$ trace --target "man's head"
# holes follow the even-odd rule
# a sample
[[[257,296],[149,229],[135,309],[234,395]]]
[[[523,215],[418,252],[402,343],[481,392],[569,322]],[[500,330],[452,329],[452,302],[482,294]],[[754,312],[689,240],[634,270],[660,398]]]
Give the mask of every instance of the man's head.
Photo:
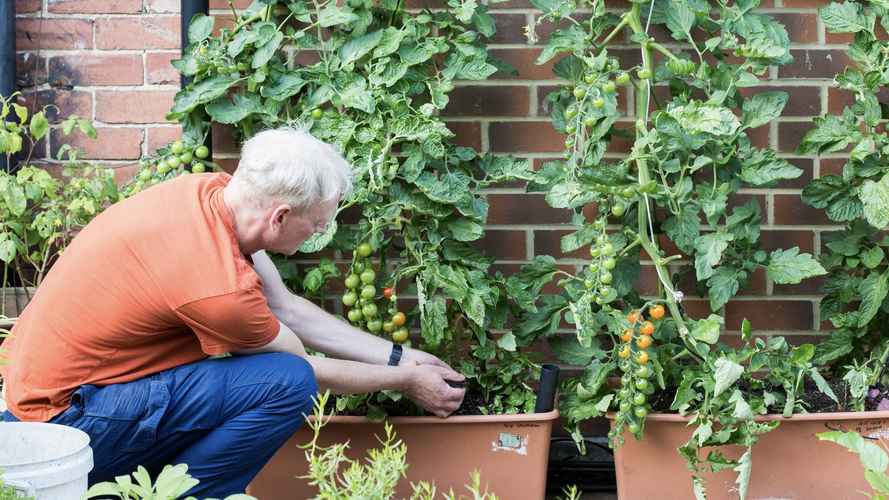
[[[225,191],[225,202],[234,213],[239,242],[242,249],[250,253],[263,249],[288,255],[295,253],[301,244],[315,233],[323,232],[335,216],[338,201],[349,194],[352,188],[352,168],[333,147],[298,129],[284,127],[260,132],[243,145],[239,165]]]

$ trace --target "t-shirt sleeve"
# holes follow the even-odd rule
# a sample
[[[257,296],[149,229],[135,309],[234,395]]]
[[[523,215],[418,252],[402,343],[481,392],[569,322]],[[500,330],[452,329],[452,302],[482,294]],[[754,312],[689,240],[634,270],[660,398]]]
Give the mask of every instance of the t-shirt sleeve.
[[[209,355],[217,355],[241,349],[262,347],[272,341],[279,332],[279,321],[269,308],[265,297],[259,289],[250,289],[199,299],[185,304],[176,309],[176,313],[193,331],[199,340],[203,351]]]

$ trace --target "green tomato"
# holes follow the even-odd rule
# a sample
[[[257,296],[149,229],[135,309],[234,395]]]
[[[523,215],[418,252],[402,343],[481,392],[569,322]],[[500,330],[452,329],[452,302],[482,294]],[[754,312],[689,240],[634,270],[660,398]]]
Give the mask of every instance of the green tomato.
[[[383,323],[382,328],[383,326],[383,331],[387,333],[392,333],[397,327],[391,321],[387,321]]]
[[[604,108],[605,104],[605,100],[601,98],[597,98],[593,100],[593,106],[598,109]]]
[[[637,76],[641,79],[647,79],[651,77],[651,71],[647,69],[642,69],[638,71]]]
[[[171,156],[167,158],[166,162],[168,167],[172,169],[174,169],[179,167],[181,163],[178,157],[174,156]]]
[[[382,322],[378,319],[373,319],[367,323],[367,328],[370,332],[374,333],[378,333],[381,329],[382,326]]]
[[[608,295],[612,292],[612,288],[608,285],[604,285],[600,287],[599,291],[602,296],[606,296]]]
[[[171,153],[178,155],[178,154],[182,153],[184,149],[184,145],[182,141],[178,140],[171,144],[170,149]]]
[[[614,82],[610,81],[607,81],[603,86],[603,91],[607,93],[614,93],[616,90],[616,86]]]
[[[631,198],[635,196],[635,189],[632,187],[627,187],[622,190],[621,195],[625,198]]]
[[[368,243],[361,243],[357,249],[357,253],[362,257],[367,257],[371,255],[373,251],[372,246]]]
[[[603,261],[602,266],[605,269],[609,271],[613,270],[616,266],[616,260],[613,258],[608,258]]]
[[[366,269],[360,274],[360,279],[363,284],[371,284],[374,282],[376,275],[374,271],[370,269]]]
[[[349,289],[355,289],[360,283],[360,277],[355,274],[350,274],[345,280],[345,286]]]
[[[623,72],[616,77],[616,82],[621,85],[625,85],[625,84],[629,83],[630,79],[629,73]]]
[[[150,181],[151,177],[151,172],[148,170],[142,170],[139,174],[138,179],[144,182]]]
[[[630,393],[629,389],[625,387],[624,387],[620,389],[618,394],[620,399],[625,399],[629,397]]]
[[[362,307],[362,312],[365,318],[373,318],[377,316],[378,312],[378,307],[373,303],[368,303]]]
[[[621,401],[619,407],[620,411],[625,412],[629,411],[631,404],[629,401]]]
[[[611,214],[617,217],[623,216],[626,210],[626,206],[622,204],[617,204],[611,207]]]
[[[607,271],[603,271],[601,275],[600,276],[600,281],[604,284],[609,285],[612,283],[613,277],[611,273]]]
[[[591,290],[593,289],[595,284],[593,280],[589,279],[586,279],[584,283],[585,287],[587,290]]]
[[[170,170],[166,162],[162,162],[157,165],[156,169],[158,173],[158,174],[162,175],[166,173]]]
[[[636,393],[633,397],[633,404],[640,406],[645,404],[647,399],[646,395],[642,393]]]
[[[596,258],[600,256],[601,252],[600,248],[595,246],[591,246],[590,251],[590,253],[591,257]]]
[[[638,424],[634,423],[630,423],[627,427],[628,431],[633,434],[637,434],[640,430],[640,426]]]
[[[596,122],[595,118],[591,117],[585,117],[583,121],[584,126],[588,127],[592,127]]]
[[[639,379],[635,380],[635,386],[638,390],[642,390],[643,391],[647,388],[649,387],[649,383],[647,379]]]
[[[198,147],[197,147],[194,153],[196,157],[200,159],[204,159],[208,157],[209,155],[209,150],[206,146],[202,145]]]
[[[613,255],[614,251],[614,249],[613,244],[609,242],[604,244],[601,251],[603,255],[608,256]]]
[[[187,164],[191,163],[193,159],[193,153],[190,151],[184,151],[179,157],[179,159],[182,163]]]
[[[587,73],[584,77],[584,79],[585,83],[590,84],[594,83],[595,79],[595,75],[591,73]]]
[[[577,110],[573,107],[569,107],[565,112],[565,116],[570,119],[570,118],[574,118],[577,114]]]
[[[365,268],[366,267],[364,262],[362,261],[357,261],[353,263],[352,268],[352,272],[355,273],[361,273]]]
[[[350,322],[355,323],[359,322],[363,319],[363,315],[360,309],[352,309],[348,311],[347,316]]]
[[[342,296],[342,302],[345,306],[350,307],[354,306],[358,299],[356,292],[350,291]]]
[[[578,87],[574,89],[573,94],[575,98],[579,100],[584,98],[586,95],[587,91],[583,88]]]
[[[621,380],[623,386],[628,386],[632,381],[632,375],[629,373],[624,373],[624,375],[622,375]]]
[[[635,374],[637,378],[648,379],[651,375],[652,374],[650,369],[646,366],[640,366],[635,372]]]
[[[374,297],[376,293],[376,288],[372,285],[366,285],[361,289],[360,296],[366,299],[370,299]]]
[[[311,111],[311,115],[313,119],[319,119],[323,116],[323,112],[320,108],[316,108]]]
[[[202,162],[194,162],[196,163],[192,164],[191,171],[194,173],[204,173],[206,170],[205,164]]]
[[[566,133],[570,134],[574,134],[576,131],[576,126],[572,125],[570,125],[566,127]]]
[[[648,412],[646,408],[642,406],[636,406],[634,409],[634,415],[638,418],[644,418],[647,416]]]

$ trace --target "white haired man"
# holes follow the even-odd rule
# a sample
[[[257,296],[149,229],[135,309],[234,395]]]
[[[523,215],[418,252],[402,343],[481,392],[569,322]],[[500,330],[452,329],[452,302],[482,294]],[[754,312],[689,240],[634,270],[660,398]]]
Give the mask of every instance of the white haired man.
[[[202,482],[188,494],[203,498],[240,493],[276,451],[304,421],[318,388],[336,393],[358,393],[389,389],[399,390],[432,413],[445,417],[461,404],[465,389],[451,387],[446,381],[464,378],[436,357],[419,350],[395,348],[392,343],[352,327],[288,291],[265,250],[290,255],[310,236],[324,230],[335,215],[338,201],[351,191],[351,167],[333,148],[302,131],[284,128],[261,132],[245,143],[235,175],[220,173],[187,175],[157,185],[108,208],[83,229],[55,264],[6,341],[10,363],[2,368],[8,408],[0,420],[50,422],[80,428],[90,435],[95,461],[89,483],[110,480],[143,464],[154,474],[165,464],[187,463],[191,474]],[[307,356],[304,345],[330,356]],[[207,359],[227,352],[236,356]]]

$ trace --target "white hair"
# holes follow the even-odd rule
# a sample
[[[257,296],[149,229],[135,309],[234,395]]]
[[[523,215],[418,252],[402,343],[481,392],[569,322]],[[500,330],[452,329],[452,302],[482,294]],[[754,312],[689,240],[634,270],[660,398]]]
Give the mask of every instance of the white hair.
[[[238,167],[233,176],[232,181],[245,197],[261,203],[278,202],[287,203],[299,209],[304,209],[319,203],[347,197],[352,189],[352,167],[334,147],[314,137],[304,130],[285,126],[260,132],[244,143]]]

